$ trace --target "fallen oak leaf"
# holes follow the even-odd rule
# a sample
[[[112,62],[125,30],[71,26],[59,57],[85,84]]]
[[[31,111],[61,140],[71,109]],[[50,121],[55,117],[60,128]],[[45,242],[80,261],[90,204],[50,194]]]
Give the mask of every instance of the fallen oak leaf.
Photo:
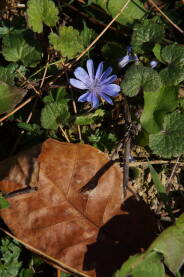
[[[150,214],[139,211],[139,218],[134,211],[132,219],[126,212],[121,210],[122,199],[121,198],[122,174],[120,168],[114,164],[97,177],[97,172],[102,172],[99,170],[109,163],[108,156],[90,145],[63,143],[55,140],[49,139],[44,143],[18,155],[10,160],[2,162],[0,166],[0,190],[8,193],[22,189],[28,186],[38,188],[38,190],[27,194],[18,195],[9,199],[10,207],[1,211],[1,217],[12,232],[16,237],[32,247],[61,262],[65,268],[73,268],[73,272],[78,272],[87,276],[102,276],[97,274],[96,261],[90,265],[89,258],[91,249],[102,254],[103,258],[102,265],[106,259],[102,248],[111,250],[111,246],[113,246],[113,252],[117,250],[117,244],[122,243],[121,248],[118,248],[122,253],[122,247],[125,243],[119,235],[122,233],[124,237],[128,242],[129,249],[128,253],[132,254],[131,241],[135,242],[136,237],[131,233],[131,240],[126,235],[126,224],[130,231],[135,221],[139,240],[137,245],[138,249],[145,246],[144,240],[145,240],[142,228],[145,228],[144,223],[151,227],[154,223],[153,219],[149,220]],[[91,190],[87,190],[83,193],[80,191],[85,185],[90,183],[94,176],[99,178],[95,180],[95,187]],[[109,260],[108,256],[107,261],[111,267],[104,276],[110,276],[114,267]],[[105,238],[105,244],[101,243],[99,249],[99,235]],[[116,231],[119,227],[118,237]],[[121,223],[118,228],[117,222]],[[59,265],[53,263],[54,267]],[[116,226],[115,230],[112,226]],[[135,210],[138,210],[136,205]]]

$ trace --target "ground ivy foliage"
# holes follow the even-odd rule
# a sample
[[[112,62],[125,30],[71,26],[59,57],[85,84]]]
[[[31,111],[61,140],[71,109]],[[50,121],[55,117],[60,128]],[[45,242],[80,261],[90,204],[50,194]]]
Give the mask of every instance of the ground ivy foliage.
[[[158,73],[154,69],[140,65],[132,65],[126,72],[124,79],[121,85],[123,92],[124,93],[130,97],[135,96],[139,93],[141,89],[142,89],[149,92],[155,91],[159,89],[162,83],[161,84],[161,79]]]
[[[154,153],[166,158],[176,157],[180,155],[184,152],[184,134],[183,130],[184,122],[184,114],[176,111],[165,116],[164,119],[163,126],[161,131],[155,134],[151,134],[149,138],[149,145],[152,150]]]

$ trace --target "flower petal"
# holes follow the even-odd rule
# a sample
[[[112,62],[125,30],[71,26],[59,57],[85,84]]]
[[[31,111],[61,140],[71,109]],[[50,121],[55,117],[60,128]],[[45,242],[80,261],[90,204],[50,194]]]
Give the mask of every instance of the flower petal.
[[[117,96],[120,91],[120,86],[115,84],[110,84],[108,85],[103,87],[102,92],[104,94],[106,94],[110,96]]]
[[[91,101],[90,101],[92,105],[93,108],[98,108],[99,104],[99,99],[96,94],[92,93],[91,96]]]
[[[87,84],[85,84],[81,81],[73,78],[72,77],[69,81],[71,85],[77,88],[82,89],[87,89],[89,88],[85,85]]]
[[[126,66],[131,60],[131,56],[129,55],[127,55],[123,57],[119,60],[118,64],[120,68],[122,68]]]
[[[94,80],[94,64],[92,59],[87,60],[87,63],[86,63],[89,76],[91,81]]]
[[[86,71],[87,70],[85,70],[81,67],[77,67],[74,72],[75,77],[83,82],[83,83],[88,84],[89,84],[90,80],[89,76]]]
[[[101,76],[100,80],[102,81],[108,77],[111,73],[112,71],[112,67],[108,67]]]
[[[99,79],[101,77],[103,70],[103,62],[101,62],[98,66],[95,76],[95,80]]]
[[[77,101],[79,102],[83,102],[88,101],[89,103],[88,99],[91,93],[92,92],[87,91],[89,92],[83,94],[79,97]]]
[[[110,76],[102,81],[101,80],[100,85],[101,85],[109,84],[113,82],[117,79],[117,76],[116,75],[112,75]]]
[[[101,96],[105,101],[112,105],[113,105],[113,101],[110,99],[112,98],[110,98],[106,95],[103,93],[102,92]]]

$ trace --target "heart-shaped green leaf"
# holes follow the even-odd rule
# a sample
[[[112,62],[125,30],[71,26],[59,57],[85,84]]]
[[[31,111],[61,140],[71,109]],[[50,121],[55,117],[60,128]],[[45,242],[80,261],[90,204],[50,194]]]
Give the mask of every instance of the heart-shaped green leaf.
[[[132,65],[126,72],[125,77],[121,84],[122,89],[124,94],[125,94],[131,97],[136,96],[139,92],[141,88],[146,91],[149,92],[153,92],[159,89],[161,85],[161,80],[159,74],[153,69],[149,67],[145,67],[141,65]]]
[[[154,153],[163,157],[166,158],[176,157],[181,154],[184,153],[184,134],[183,130],[184,122],[184,114],[178,112],[174,112],[170,114],[168,114],[164,117],[164,121],[162,130],[159,132],[155,134],[151,134],[149,137],[149,145],[151,149]]]
[[[36,32],[40,33],[43,32],[43,23],[47,24],[46,25],[51,27],[55,26],[58,20],[58,13],[59,13],[58,9],[55,5],[54,1],[50,0],[29,0],[27,4],[28,6],[27,12],[28,18],[28,23],[31,28],[32,26],[33,31]]]

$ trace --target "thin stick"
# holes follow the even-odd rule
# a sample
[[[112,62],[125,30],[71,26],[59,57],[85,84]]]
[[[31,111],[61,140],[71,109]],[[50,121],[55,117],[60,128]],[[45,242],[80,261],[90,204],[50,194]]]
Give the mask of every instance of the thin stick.
[[[19,106],[12,111],[6,115],[4,117],[0,118],[0,124],[2,122],[11,116],[26,105],[33,100],[36,96],[37,95],[34,95],[32,96],[19,105]]]
[[[182,34],[184,35],[184,31],[173,22],[161,9],[157,6],[153,0],[149,0],[149,1],[155,8],[168,22],[176,29]]]
[[[177,163],[179,165],[184,166],[184,162],[177,162],[177,160],[173,161],[169,161],[168,159],[168,161],[164,160],[155,160],[153,161],[149,161],[150,164],[173,164]],[[146,161],[142,161],[138,162],[129,162],[129,166],[132,167],[144,166],[148,166],[148,162]]]
[[[70,143],[70,142],[69,138],[67,134],[64,130],[60,124],[59,127],[59,128],[64,137],[65,137],[66,141]]]
[[[127,131],[127,139],[125,139],[125,143],[124,158],[124,168],[123,175],[124,179],[123,180],[123,184],[124,196],[126,196],[126,190],[128,186],[129,180],[129,161],[130,151],[131,139],[129,131]],[[124,107],[125,121],[125,125],[126,129],[128,129],[131,122],[131,117],[127,101],[125,95],[124,97]]]
[[[173,177],[176,171],[179,161],[179,160],[181,156],[182,155],[178,156],[178,157],[175,164],[173,168],[170,176],[168,181],[167,182],[165,186],[167,194],[169,193],[171,188],[172,182]]]
[[[26,80],[28,79],[18,70],[17,71],[21,76],[21,77],[25,78],[24,79],[35,92],[36,94],[40,95],[40,92],[31,84],[32,83],[28,81],[30,80]]]
[[[48,69],[49,59],[49,54],[48,57],[47,61],[43,75],[42,80],[40,85],[40,89],[41,89],[44,83],[46,75]]]
[[[62,273],[60,269],[57,269],[57,277],[62,277]]]

